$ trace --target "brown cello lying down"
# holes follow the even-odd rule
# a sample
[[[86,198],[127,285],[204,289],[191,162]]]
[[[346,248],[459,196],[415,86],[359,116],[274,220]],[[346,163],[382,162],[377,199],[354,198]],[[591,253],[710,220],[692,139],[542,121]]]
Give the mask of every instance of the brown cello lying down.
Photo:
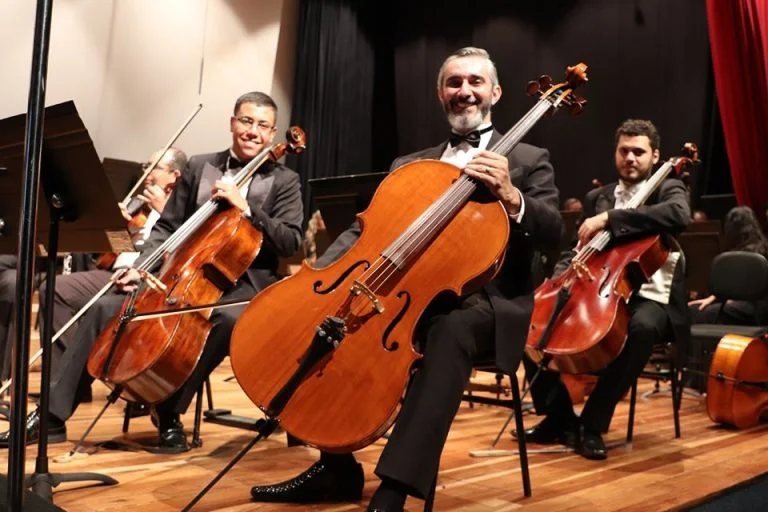
[[[152,404],[165,400],[186,382],[200,357],[212,325],[209,321],[211,309],[179,315],[162,316],[137,322],[129,320],[136,314],[172,312],[187,306],[208,305],[218,301],[225,290],[233,286],[257,256],[262,244],[262,234],[244,217],[239,209],[231,207],[222,210],[217,200],[211,199],[205,203],[137,268],[146,274],[163,258],[163,264],[158,277],[148,276],[148,287],[132,294],[127,298],[121,312],[113,318],[95,341],[89,356],[87,367],[90,374],[110,386],[121,386],[129,398]],[[305,148],[305,135],[299,127],[293,127],[288,131],[289,143],[274,144],[266,148],[233,177],[234,182],[239,188],[245,185],[264,162],[281,158],[286,151],[299,152]]]
[[[645,238],[610,247],[611,235],[606,229],[597,234],[577,252],[568,268],[559,276],[545,281],[535,292],[534,307],[525,351],[537,364],[545,360],[551,368],[570,373],[587,373],[603,369],[618,356],[626,341],[629,317],[626,305],[638,284],[632,273],[637,268],[647,281],[664,263],[669,252],[658,235]],[[685,156],[672,158],[661,166],[630,201],[628,208],[635,208],[643,204],[673,170],[680,174],[687,165],[697,161],[696,145],[688,143],[684,149]]]
[[[408,163],[390,173],[378,188],[368,209],[359,216],[363,233],[346,254],[325,269],[314,269],[306,264],[296,274],[270,286],[254,298],[238,319],[231,338],[230,355],[236,378],[250,399],[288,432],[305,442],[329,452],[347,452],[367,446],[384,433],[395,420],[401,399],[415,362],[421,357],[413,348],[414,329],[427,305],[442,291],[464,296],[483,287],[500,269],[508,243],[509,219],[501,204],[457,167],[434,159]],[[529,93],[543,93],[536,106],[490,150],[507,155],[540,117],[563,104],[579,112],[585,100],[572,96],[572,88],[586,79],[584,64],[570,69],[569,82],[552,86],[551,79],[529,84]]]
[[[714,354],[708,376],[706,405],[708,415],[714,422],[729,424],[742,429],[756,426],[768,411],[768,334],[754,339],[734,334],[728,334],[720,340]]]

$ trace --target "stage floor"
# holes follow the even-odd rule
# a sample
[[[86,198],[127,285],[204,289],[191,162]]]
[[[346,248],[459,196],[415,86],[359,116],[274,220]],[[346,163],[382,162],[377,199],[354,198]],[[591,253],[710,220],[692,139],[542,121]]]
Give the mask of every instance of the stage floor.
[[[454,423],[442,459],[435,508],[441,511],[504,511],[522,508],[533,511],[573,510],[596,511],[651,511],[684,508],[765,472],[768,465],[768,426],[764,425],[745,431],[728,430],[711,424],[702,401],[685,395],[681,411],[682,439],[674,439],[670,393],[662,393],[646,399],[638,399],[633,446],[610,449],[606,462],[589,461],[572,453],[530,454],[533,497],[523,497],[518,457],[473,458],[468,451],[488,448],[509,413],[505,408],[463,404]],[[91,435],[86,446],[91,453],[61,461],[103,404],[107,391],[105,385],[94,384],[94,402],[82,405],[68,424],[68,443],[50,446],[51,472],[91,471],[108,474],[121,482],[111,487],[65,484],[55,490],[54,502],[67,510],[82,512],[131,511],[142,510],[156,512],[180,510],[253,436],[247,431],[206,423],[202,427],[203,446],[184,454],[169,456],[137,451],[115,451],[95,447],[95,443],[121,438],[122,402],[111,407]],[[294,476],[316,460],[318,451],[304,447],[287,447],[285,434],[276,434],[256,446],[194,509],[202,511],[342,510],[363,510],[379,482],[372,471],[386,440],[380,440],[357,454],[366,474],[363,502],[357,503],[329,504],[316,506],[255,504],[249,501],[249,490],[253,484],[275,482]],[[234,381],[223,381],[231,372],[227,360],[212,376],[215,407],[232,409],[234,414],[257,417],[258,413]],[[626,433],[628,400],[620,403],[605,442],[621,441]],[[147,416],[132,420],[128,441],[152,440],[157,435]],[[516,445],[507,431],[496,448],[514,449]],[[33,471],[36,445],[27,449],[27,469]],[[408,500],[407,510],[422,510],[423,501]],[[192,430],[193,410],[183,418],[188,431]],[[38,387],[39,373],[32,373],[30,386],[33,391]],[[653,389],[652,381],[641,381],[640,393]],[[533,414],[524,415],[527,427],[539,421]],[[7,468],[7,452],[0,453],[2,467]]]

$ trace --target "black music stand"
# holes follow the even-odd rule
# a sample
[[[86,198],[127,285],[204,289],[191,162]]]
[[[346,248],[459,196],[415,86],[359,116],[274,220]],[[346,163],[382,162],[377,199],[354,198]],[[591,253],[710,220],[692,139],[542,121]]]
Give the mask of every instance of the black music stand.
[[[309,179],[310,191],[316,208],[320,210],[329,236],[332,241],[350,226],[355,219],[356,214],[366,209],[375,191],[380,183],[388,173],[369,173],[325,178]]]
[[[110,158],[104,158],[102,163],[104,171],[116,198],[123,198],[131,189],[138,179],[142,174],[142,166],[139,162]]]
[[[697,298],[703,298],[708,295],[710,270],[713,259],[722,252],[722,237],[720,232],[703,232],[687,230],[679,235],[678,240],[686,260],[685,282],[688,290],[697,292]]]
[[[43,246],[49,255],[46,282],[46,309],[41,330],[41,345],[43,349],[40,405],[40,435],[35,473],[26,479],[25,483],[34,493],[50,502],[52,498],[52,487],[64,482],[81,481],[97,481],[107,484],[116,484],[115,480],[107,476],[93,473],[51,474],[48,470],[47,445],[47,428],[51,363],[50,346],[56,266],[56,255],[59,250],[67,252],[100,252],[132,250],[132,244],[126,226],[92,143],[72,101],[45,108],[41,161],[41,186],[38,195],[38,204],[46,204],[39,211],[36,235],[38,247]],[[5,228],[0,234],[0,253],[14,253],[17,249],[20,202],[19,192],[24,174],[24,142],[26,113],[0,121],[0,168],[5,169],[0,174],[0,222]],[[11,444],[22,440],[21,447],[25,444],[26,430],[11,432]],[[17,375],[26,381],[27,375],[25,371]],[[23,474],[23,466],[18,470]]]

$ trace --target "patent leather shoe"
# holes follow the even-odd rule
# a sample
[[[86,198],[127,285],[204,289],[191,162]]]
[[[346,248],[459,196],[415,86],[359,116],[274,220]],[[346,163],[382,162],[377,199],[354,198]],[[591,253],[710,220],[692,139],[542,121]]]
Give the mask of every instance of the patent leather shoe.
[[[37,443],[40,437],[40,414],[37,408],[27,416],[26,427],[26,445]],[[49,420],[48,433],[48,443],[53,444],[65,442],[67,437],[66,429],[66,425],[52,425]],[[0,434],[0,448],[8,448],[10,440],[10,430]]]
[[[524,431],[525,441],[540,444],[556,444],[573,445],[575,436],[575,430],[574,421],[562,420],[547,416],[539,423],[533,427]],[[518,433],[513,430],[513,436],[517,439]]]
[[[259,502],[304,503],[329,502],[345,502],[361,500],[364,481],[362,466],[357,461],[344,464],[328,464],[322,461],[318,461],[305,471],[296,477],[280,483],[253,487],[251,491],[252,499]]]
[[[160,452],[170,454],[188,452],[190,449],[183,426],[177,414],[174,417],[167,419],[161,417],[159,420],[159,435],[158,448]]]
[[[577,453],[588,459],[595,460],[605,460],[607,457],[607,449],[599,432],[596,432],[582,426],[580,430],[580,434],[576,448]]]

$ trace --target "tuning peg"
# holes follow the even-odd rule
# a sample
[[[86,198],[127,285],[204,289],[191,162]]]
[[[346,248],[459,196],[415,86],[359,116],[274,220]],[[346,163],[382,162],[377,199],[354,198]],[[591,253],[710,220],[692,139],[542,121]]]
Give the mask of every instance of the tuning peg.
[[[571,114],[576,115],[580,113],[584,110],[583,104],[578,102],[571,102],[569,105],[570,110]]]
[[[540,87],[545,90],[546,90],[552,87],[553,81],[550,75],[543,75],[539,78],[538,82]]]
[[[526,87],[526,93],[530,96],[536,95],[536,94],[540,92],[540,87],[538,82],[536,81],[529,81]]]

